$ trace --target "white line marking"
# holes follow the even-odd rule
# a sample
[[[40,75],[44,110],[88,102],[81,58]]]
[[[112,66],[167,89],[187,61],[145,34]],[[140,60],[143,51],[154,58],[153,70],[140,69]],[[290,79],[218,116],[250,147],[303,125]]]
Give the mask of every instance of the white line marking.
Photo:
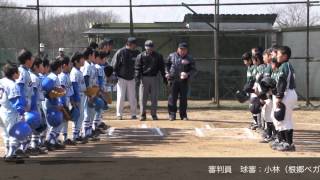
[[[141,124],[141,128],[148,128],[147,124]]]
[[[112,136],[113,133],[115,129],[116,128],[112,127],[107,130],[108,131],[108,135],[111,136]]]
[[[244,128],[244,130],[248,138],[253,139],[257,139],[259,138],[255,137],[254,133],[249,129],[248,128]]]
[[[202,128],[195,128],[196,134],[198,137],[204,137],[205,136],[202,130],[200,129]]]
[[[157,132],[159,135],[160,136],[164,136],[164,135],[160,129],[161,128],[154,128]]]
[[[300,124],[301,125],[305,125],[316,126],[320,126],[320,124],[310,123],[294,123],[298,125]]]
[[[210,125],[208,124],[206,124],[205,127],[207,129],[212,129]]]

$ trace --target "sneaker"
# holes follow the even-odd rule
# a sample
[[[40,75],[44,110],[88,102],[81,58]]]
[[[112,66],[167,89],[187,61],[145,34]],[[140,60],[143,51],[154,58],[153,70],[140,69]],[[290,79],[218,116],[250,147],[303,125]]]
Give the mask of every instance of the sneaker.
[[[25,153],[31,156],[35,156],[39,155],[39,151],[35,148],[30,148],[32,147],[28,148],[25,150]]]
[[[66,145],[75,146],[77,143],[76,142],[71,140],[72,139],[68,139],[64,141],[63,144]]]
[[[99,129],[95,129],[93,132],[93,133],[95,136],[99,136],[101,134],[106,134],[106,133],[103,129],[97,128]]]
[[[24,160],[20,157],[17,156],[17,155],[14,155],[10,156],[6,156],[4,157],[4,161],[8,163],[12,162],[15,163],[24,163]]]
[[[269,143],[272,150],[276,150],[279,145],[280,147],[283,142],[278,142],[280,141],[276,139],[275,141],[272,141]]]
[[[36,150],[37,150],[39,154],[43,155],[44,154],[48,154],[48,152],[47,148],[39,147],[37,147]]]
[[[103,122],[101,122],[98,127],[100,129],[106,130],[110,127],[107,125]]]
[[[133,120],[136,120],[137,118],[137,116],[131,116],[132,121]]]
[[[122,120],[123,119],[122,116],[117,116],[117,120]]]
[[[177,119],[174,117],[170,116],[169,119],[171,121],[175,121]]]
[[[87,138],[89,139],[87,140],[95,142],[97,141],[100,141],[100,138],[98,137],[92,136]]]
[[[146,120],[146,116],[144,115],[143,114],[140,118],[140,121],[145,121]]]
[[[56,150],[61,150],[65,149],[65,145],[64,145],[61,143],[57,143],[52,146],[54,146]]]
[[[295,146],[296,145],[292,144],[291,145],[286,142],[281,143],[279,146],[277,146],[276,150],[279,151],[295,151],[296,149],[295,150]]]
[[[152,120],[158,120],[158,117],[155,115],[156,116],[152,116]]]
[[[183,121],[190,120],[186,117],[183,117],[185,118],[181,118],[181,120],[185,120]]]
[[[18,148],[15,152],[16,156],[19,158],[29,158],[29,155],[24,152],[23,150],[19,149]]]
[[[262,143],[268,143],[272,141],[274,139],[271,137],[265,137],[259,142]]]
[[[76,137],[76,142],[80,144],[84,144],[88,143],[88,138],[78,137],[77,139]]]
[[[252,130],[256,130],[258,127],[258,125],[256,124],[251,124],[250,129]]]
[[[44,146],[45,147],[46,147],[48,151],[55,151],[56,149],[53,144],[52,144],[47,141],[45,141]]]

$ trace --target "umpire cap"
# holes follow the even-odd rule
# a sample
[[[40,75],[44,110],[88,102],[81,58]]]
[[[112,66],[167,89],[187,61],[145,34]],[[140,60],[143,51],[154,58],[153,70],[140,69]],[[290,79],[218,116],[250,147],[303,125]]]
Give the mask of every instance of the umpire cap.
[[[285,117],[286,106],[281,101],[277,106],[277,107],[274,112],[274,118],[278,121],[283,121]]]
[[[255,97],[251,99],[250,102],[249,108],[251,113],[254,114],[259,114],[261,111],[261,103],[259,98],[257,97]]]

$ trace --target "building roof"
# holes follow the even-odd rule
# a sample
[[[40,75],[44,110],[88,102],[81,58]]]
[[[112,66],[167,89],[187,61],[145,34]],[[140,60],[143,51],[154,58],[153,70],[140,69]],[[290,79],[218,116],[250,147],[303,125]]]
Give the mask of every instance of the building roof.
[[[220,15],[219,16],[219,22],[226,23],[269,23],[274,24],[275,21],[277,17],[277,14],[222,14]],[[214,14],[186,14],[184,18],[183,22],[214,22]]]
[[[307,29],[307,27],[305,26],[301,26],[303,27],[294,27],[280,28],[279,31],[286,32],[291,32],[306,31]],[[311,31],[319,31],[320,29],[320,25],[316,25],[314,26],[310,26],[309,29]]]
[[[196,15],[190,14],[186,14],[182,22],[166,22],[144,23],[134,23],[134,33],[177,33],[200,32],[212,32],[212,28],[211,28],[204,22],[209,22],[211,23],[214,18],[214,14],[200,14]],[[276,14],[246,14],[248,15],[240,14],[224,14],[220,15],[220,27],[222,31],[255,31],[253,30],[262,31],[268,31],[272,30],[272,26],[277,16]],[[90,30],[83,33],[87,35],[118,34],[129,34],[130,24],[128,23],[108,23],[104,24],[93,24]],[[246,23],[250,23],[251,24],[243,25]]]

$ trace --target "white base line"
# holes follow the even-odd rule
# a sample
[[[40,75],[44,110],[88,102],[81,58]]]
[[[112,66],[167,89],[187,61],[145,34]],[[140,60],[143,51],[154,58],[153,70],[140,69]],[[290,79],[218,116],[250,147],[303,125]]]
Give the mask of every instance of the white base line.
[[[196,134],[196,135],[200,137],[204,137],[205,136],[203,132],[200,128],[195,128]]]
[[[249,129],[248,128],[244,128],[244,130],[246,133],[247,134],[248,138],[253,139],[257,139],[259,138],[255,137],[254,133]]]
[[[141,124],[141,128],[148,128],[147,124]]]
[[[206,124],[205,127],[207,129],[212,129],[210,125]]]
[[[157,132],[159,135],[160,136],[164,136],[164,135],[160,129],[161,128],[154,128]]]
[[[113,133],[115,129],[116,128],[112,127],[108,129],[108,136],[112,136]]]
[[[293,123],[299,125],[300,124],[301,125],[305,125],[316,126],[320,126],[320,124],[306,123]]]

